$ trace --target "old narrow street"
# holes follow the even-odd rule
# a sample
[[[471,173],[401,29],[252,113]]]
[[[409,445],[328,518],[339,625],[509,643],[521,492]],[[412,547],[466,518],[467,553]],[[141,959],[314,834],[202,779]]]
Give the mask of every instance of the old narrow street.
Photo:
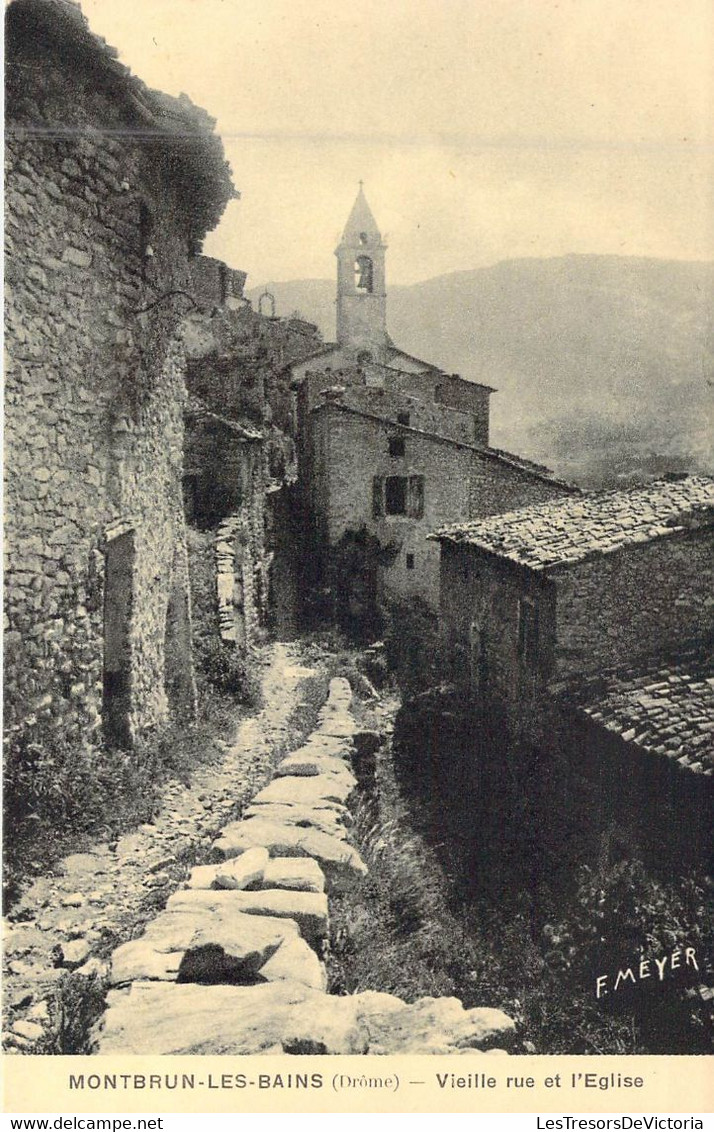
[[[107,972],[106,955],[116,943],[133,937],[184,877],[188,863],[202,858],[216,833],[269,778],[270,771],[293,738],[296,746],[301,731],[290,730],[290,720],[300,701],[300,684],[315,671],[302,663],[298,646],[276,643],[266,649],[262,680],[263,706],[260,712],[242,721],[220,764],[198,767],[189,785],[173,782],[164,788],[162,804],[154,820],[111,844],[97,844],[91,852],[70,855],[61,860],[51,874],[38,877],[11,911],[4,949],[8,963],[5,982],[5,1002],[13,1014],[9,1033],[5,1035],[12,1048],[29,1049],[45,1038],[45,1029],[52,1021],[47,1000],[52,998],[55,985],[68,970],[101,977]]]

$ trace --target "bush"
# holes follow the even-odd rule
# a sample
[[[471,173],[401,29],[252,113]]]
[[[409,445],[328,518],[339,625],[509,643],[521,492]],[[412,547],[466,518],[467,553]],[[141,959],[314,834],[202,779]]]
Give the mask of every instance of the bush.
[[[574,895],[561,919],[544,926],[541,943],[547,982],[564,987],[567,993],[587,1000],[588,1014],[596,1013],[602,1025],[623,1028],[632,1035],[630,1052],[664,1053],[707,1052],[711,1038],[711,1016],[706,1004],[690,989],[705,978],[705,968],[711,961],[714,939],[711,897],[705,883],[689,876],[666,884],[648,874],[640,861],[627,861],[599,870],[586,866],[579,870]],[[686,947],[694,949],[700,971],[682,962],[675,974],[666,964],[664,981],[659,979],[654,961]],[[633,968],[636,982],[622,981],[618,992],[613,992],[617,971]],[[594,990],[597,976],[608,975],[607,994],[598,999]],[[650,980],[638,981],[639,960],[650,960]]]
[[[403,694],[412,698],[438,682],[441,677],[439,656],[438,619],[426,602],[418,597],[409,602],[393,602],[385,610],[385,625],[384,642],[387,665],[395,675]]]
[[[200,683],[201,678],[218,692],[228,694],[247,707],[256,708],[260,703],[260,681],[257,670],[258,664],[255,655],[250,652],[246,654],[239,652],[234,644],[215,638],[203,640],[201,651],[196,657],[197,669],[197,677]]]

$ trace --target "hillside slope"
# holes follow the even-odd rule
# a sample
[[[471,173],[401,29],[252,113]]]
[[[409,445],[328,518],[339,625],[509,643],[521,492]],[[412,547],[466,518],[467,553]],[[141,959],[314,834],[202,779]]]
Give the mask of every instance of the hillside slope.
[[[603,256],[568,256],[559,258],[504,261],[492,267],[442,276],[410,286],[390,287],[388,302],[389,331],[399,346],[463,376],[491,384],[499,390],[492,400],[493,443],[549,463],[559,472],[591,485],[619,482],[687,467],[714,468],[714,264]],[[299,311],[333,338],[335,283],[328,280],[305,280],[271,285],[281,314]]]

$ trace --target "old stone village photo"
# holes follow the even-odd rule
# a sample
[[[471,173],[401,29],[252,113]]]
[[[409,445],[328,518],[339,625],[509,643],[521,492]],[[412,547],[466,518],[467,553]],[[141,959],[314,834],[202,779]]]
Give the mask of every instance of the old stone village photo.
[[[713,1006],[711,844],[714,755],[714,467],[711,412],[714,387],[711,67],[703,5],[611,0],[575,5],[398,0],[388,5],[254,3],[12,0],[6,9],[4,1047],[10,1054],[685,1054],[711,1051]]]

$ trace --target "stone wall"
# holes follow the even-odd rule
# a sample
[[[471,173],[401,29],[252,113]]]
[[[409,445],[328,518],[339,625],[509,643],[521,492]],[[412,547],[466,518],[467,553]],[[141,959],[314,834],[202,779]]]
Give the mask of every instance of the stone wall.
[[[320,546],[335,545],[346,531],[356,531],[364,527],[393,552],[380,573],[385,599],[422,597],[435,610],[439,606],[440,545],[426,537],[442,525],[553,497],[569,490],[521,467],[470,447],[440,439],[410,426],[395,430],[389,423],[341,408],[337,402],[329,402],[312,414],[311,462],[307,477],[315,539]],[[373,488],[374,478],[424,476],[423,511],[419,519],[400,515],[373,516]],[[404,456],[390,456],[389,439],[397,431],[404,437]]]
[[[391,457],[388,450],[389,425],[329,407],[315,413],[315,447],[318,457],[315,473],[314,513],[326,517],[324,534],[330,545],[335,545],[346,531],[357,531],[364,527],[385,547],[393,547],[393,561],[385,565],[382,575],[383,597],[387,599],[419,596],[434,606],[438,601],[439,547],[427,541],[426,535],[442,523],[457,519],[468,512],[470,450],[453,444],[443,444],[415,431],[406,434],[405,457]],[[417,519],[399,515],[374,518],[372,511],[373,477],[406,476],[421,474],[425,480],[423,516]]]
[[[463,686],[476,705],[480,705],[488,699],[498,700],[507,710],[512,708],[513,724],[522,711],[532,709],[534,693],[541,688],[552,667],[552,640],[555,617],[554,591],[552,585],[530,572],[480,553],[475,548],[442,542],[440,628],[448,679]],[[521,654],[519,640],[519,605],[524,596],[538,605],[541,646],[534,664],[527,664]]]
[[[11,5],[8,39],[8,75],[6,325],[9,356],[6,377],[6,723],[12,742],[39,745],[50,740],[99,741],[106,674],[104,663],[105,562],[116,538],[131,540],[132,578],[123,613],[127,626],[120,659],[129,738],[165,720],[169,711],[164,666],[165,638],[180,630],[166,621],[181,607],[182,634],[189,605],[181,487],[185,363],[181,323],[189,304],[189,234],[206,230],[184,178],[185,170],[164,147],[159,130],[151,147],[137,139],[136,83],[121,70],[106,77],[103,67],[111,65],[73,8],[58,31],[49,18],[57,7],[22,2]],[[185,652],[183,678],[173,669],[169,687],[190,689],[190,652]],[[216,191],[225,204],[230,189],[223,184]]]
[[[482,740],[454,747],[454,767],[448,767],[449,754],[442,752],[446,782],[461,784],[468,773],[485,800],[493,795],[502,763],[508,764],[515,787],[514,805],[538,797],[542,850],[559,869],[566,863],[571,848],[589,861],[628,851],[658,864],[702,862],[706,856],[712,806],[711,778],[680,766],[677,760],[638,746],[631,731],[624,738],[578,712],[570,701],[560,704],[548,682],[557,677],[595,675],[618,665],[626,668],[706,636],[710,629],[712,544],[710,532],[701,530],[664,537],[569,567],[546,577],[469,545],[442,544],[440,625],[444,678],[457,686],[459,704],[474,713],[473,730]],[[524,601],[537,611],[537,646],[525,656],[519,611]]]
[[[360,410],[395,419],[398,412],[408,412],[414,427],[469,444],[484,446],[488,444],[488,395],[479,387],[470,387],[478,391],[474,397],[469,394],[451,399],[451,403],[440,398],[449,396],[452,388],[466,383],[434,373],[406,373],[383,366],[356,365],[347,358],[341,361],[339,355],[326,358],[331,367],[322,369],[318,358],[314,370],[308,370],[301,384],[300,431],[309,430],[307,415],[321,402],[324,390],[339,386],[346,388],[345,400]]]
[[[557,638],[555,662],[558,675],[565,677],[577,673],[591,673],[621,664],[629,666],[658,653],[664,644],[670,650],[707,636],[714,626],[714,597],[711,586],[714,563],[714,539],[711,528],[668,536],[577,564],[557,577]]]
[[[189,403],[186,418],[185,467],[185,499],[188,522],[201,529],[214,529],[222,561],[219,577],[224,626],[238,648],[248,648],[257,641],[260,627],[267,623],[270,598],[279,600],[295,586],[288,572],[299,571],[297,548],[280,556],[281,579],[275,588],[271,577],[276,541],[287,551],[286,541],[295,540],[292,526],[285,539],[267,538],[267,530],[273,520],[268,498],[296,479],[296,457],[292,431],[292,397],[286,360],[313,351],[318,340],[316,328],[299,320],[266,318],[246,306],[215,306],[222,296],[212,296],[204,280],[197,297],[202,309],[187,320],[189,345],[188,380]]]
[[[468,517],[474,519],[493,514],[505,513],[524,507],[572,494],[575,489],[559,481],[550,479],[546,476],[528,468],[527,464],[505,454],[496,458],[475,458],[472,463],[472,469]]]

